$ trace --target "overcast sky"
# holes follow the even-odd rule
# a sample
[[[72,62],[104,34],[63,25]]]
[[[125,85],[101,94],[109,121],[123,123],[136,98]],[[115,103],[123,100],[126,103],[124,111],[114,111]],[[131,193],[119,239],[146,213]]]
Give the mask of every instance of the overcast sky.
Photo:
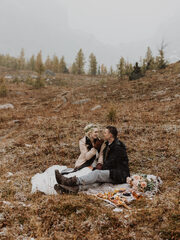
[[[178,0],[109,0],[62,0],[63,4],[67,7],[68,15],[68,21],[70,26],[74,29],[78,29],[92,34],[99,40],[105,43],[112,44],[118,44],[122,42],[140,41],[151,37],[156,34],[160,26],[165,23],[176,15],[179,15],[180,9],[180,1]]]
[[[44,56],[56,54],[60,57],[64,55],[68,63],[72,63],[78,50],[82,47],[87,58],[91,51],[95,53],[99,62],[109,65],[114,65],[122,55],[128,60],[135,60],[144,54],[149,44],[155,52],[163,39],[168,43],[168,47],[167,51],[170,57],[175,56],[180,56],[180,48],[179,44],[180,40],[180,0],[85,0],[0,0],[0,53],[9,53],[16,56],[19,54],[21,48],[24,48],[27,57],[34,53],[36,54],[41,48]]]

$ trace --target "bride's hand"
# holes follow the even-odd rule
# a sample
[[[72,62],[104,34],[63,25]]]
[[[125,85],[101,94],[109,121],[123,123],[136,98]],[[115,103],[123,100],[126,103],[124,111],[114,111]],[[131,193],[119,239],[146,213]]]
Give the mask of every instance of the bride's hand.
[[[101,147],[104,142],[104,140],[102,139],[97,139],[94,145],[94,148],[98,150],[100,150]]]

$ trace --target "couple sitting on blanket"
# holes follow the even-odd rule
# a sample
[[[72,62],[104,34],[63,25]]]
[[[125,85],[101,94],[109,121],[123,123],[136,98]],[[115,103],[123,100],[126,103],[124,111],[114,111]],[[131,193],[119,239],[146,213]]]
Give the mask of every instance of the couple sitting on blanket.
[[[128,158],[126,150],[126,146],[117,137],[117,129],[113,126],[107,126],[104,130],[104,140],[98,138],[99,130],[97,126],[92,124],[90,124],[85,127],[85,136],[79,141],[79,145],[81,154],[75,164],[75,171],[91,165],[92,171],[85,175],[80,177],[76,177],[76,176],[68,178],[66,177],[57,170],[55,170],[55,174],[58,185],[57,183],[53,188],[59,193],[78,193],[82,186],[86,185],[87,187],[94,183],[105,183],[120,184],[126,182],[126,178],[130,176],[130,173],[128,163]],[[96,163],[96,166],[93,165]]]

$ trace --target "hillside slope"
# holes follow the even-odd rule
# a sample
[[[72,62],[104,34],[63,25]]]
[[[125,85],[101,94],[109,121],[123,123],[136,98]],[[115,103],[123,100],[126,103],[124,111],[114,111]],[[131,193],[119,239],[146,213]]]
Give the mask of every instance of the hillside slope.
[[[44,88],[34,89],[26,83],[14,83],[9,79],[7,83],[8,93],[7,97],[0,98],[0,104],[10,103],[14,105],[14,109],[8,109],[0,110],[0,195],[0,233],[1,239],[52,239],[178,239],[178,230],[178,187],[180,148],[179,144],[180,130],[180,63],[169,65],[167,69],[155,72],[151,71],[147,72],[146,76],[138,80],[131,81],[125,80],[118,81],[109,77],[98,77],[94,78],[83,76],[60,75],[56,77],[53,84],[47,84]],[[78,141],[83,135],[83,128],[90,122],[98,123],[102,128],[109,124],[117,126],[119,133],[119,138],[126,144],[130,163],[131,173],[144,173],[158,175],[163,179],[163,185],[161,191],[153,200],[143,199],[133,203],[131,211],[125,210],[121,213],[115,213],[105,206],[103,202],[92,197],[81,195],[46,196],[40,193],[30,195],[31,187],[30,180],[33,175],[46,169],[52,165],[57,164],[73,167],[79,153]],[[73,104],[82,99],[84,99],[84,104]],[[97,105],[102,105],[96,110],[90,110]],[[10,73],[23,76],[24,72],[16,73]],[[115,122],[110,122],[111,116]]]

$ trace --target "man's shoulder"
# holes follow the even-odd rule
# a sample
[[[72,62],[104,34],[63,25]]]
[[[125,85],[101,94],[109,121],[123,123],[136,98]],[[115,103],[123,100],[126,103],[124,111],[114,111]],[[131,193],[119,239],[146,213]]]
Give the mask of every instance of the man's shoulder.
[[[115,147],[118,148],[125,148],[126,150],[126,147],[124,143],[120,140],[117,138],[115,142]]]

